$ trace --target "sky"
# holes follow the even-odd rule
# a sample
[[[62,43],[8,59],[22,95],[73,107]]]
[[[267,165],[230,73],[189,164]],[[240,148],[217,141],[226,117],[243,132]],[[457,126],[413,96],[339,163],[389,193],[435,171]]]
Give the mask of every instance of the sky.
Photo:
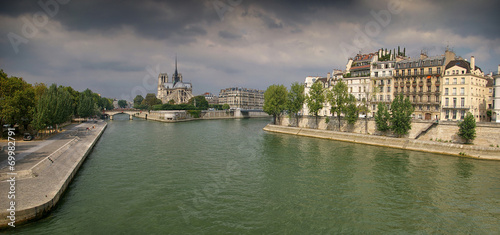
[[[156,93],[159,73],[167,73],[170,79],[175,69],[175,59],[177,54],[178,68],[185,82],[193,83],[193,93],[197,95],[206,92],[218,94],[221,89],[235,86],[265,90],[271,84],[282,84],[288,87],[294,82],[303,82],[306,76],[325,76],[334,69],[344,70],[349,57],[353,57],[358,53],[370,53],[382,48],[406,48],[407,56],[418,57],[423,50],[430,56],[443,54],[447,47],[464,58],[476,57],[476,63],[485,73],[496,72],[500,61],[500,33],[498,29],[500,1],[471,0],[397,0],[313,1],[220,0],[146,1],[51,0],[27,1],[1,1],[0,11],[0,66],[8,75],[20,77],[30,83],[40,83],[70,86],[80,91],[88,88],[104,97],[131,100],[137,95]]]

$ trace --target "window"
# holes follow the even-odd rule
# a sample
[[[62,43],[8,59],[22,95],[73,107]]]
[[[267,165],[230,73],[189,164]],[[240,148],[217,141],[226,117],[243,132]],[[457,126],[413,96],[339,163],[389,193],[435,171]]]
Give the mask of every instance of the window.
[[[388,100],[390,102],[391,101],[390,96],[391,95],[386,95],[387,102]]]
[[[378,96],[380,97],[380,101],[383,101],[383,95]]]
[[[453,106],[454,108],[457,107],[457,98],[453,98]]]
[[[462,70],[462,74],[465,74],[465,70]]]
[[[453,88],[452,93],[452,95],[456,95],[456,93],[457,89],[455,88]]]
[[[453,110],[453,115],[452,119],[456,119],[457,115],[457,110]]]
[[[414,74],[417,75],[417,69],[414,69]]]
[[[461,107],[464,107],[465,105],[465,98],[462,97],[461,100]]]
[[[461,110],[461,118],[463,121],[465,114],[465,110]]]
[[[460,90],[460,95],[465,95],[464,88],[465,87],[461,87]]]
[[[440,74],[441,72],[441,68],[439,66],[437,69],[437,73]]]
[[[445,105],[446,107],[449,106],[449,98],[445,98]]]
[[[461,84],[465,84],[465,77],[462,77],[461,80]]]
[[[445,80],[445,84],[448,85],[449,83],[449,78],[446,78]]]
[[[449,110],[446,110],[445,115],[445,119],[449,119]]]
[[[450,88],[445,88],[445,90],[444,95],[448,95],[449,89]]]
[[[457,78],[453,78],[453,84],[457,84]]]
[[[405,70],[402,70],[401,72],[402,74],[400,75],[405,76]]]
[[[432,68],[429,68],[428,70],[429,74],[432,74]]]
[[[449,71],[446,71],[446,75],[449,75]]]

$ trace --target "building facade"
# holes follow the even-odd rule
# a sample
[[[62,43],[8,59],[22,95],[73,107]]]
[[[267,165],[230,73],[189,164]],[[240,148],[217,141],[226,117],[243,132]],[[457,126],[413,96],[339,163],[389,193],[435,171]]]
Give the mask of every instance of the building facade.
[[[227,88],[220,91],[218,100],[219,104],[228,104],[232,110],[237,108],[249,110],[262,110],[264,101],[264,91],[255,89],[242,88],[238,87],[234,87],[230,88]]]
[[[443,92],[441,101],[442,109],[441,120],[453,120],[451,121],[463,120],[465,116],[468,112],[472,113],[476,120],[477,121],[486,121],[487,97],[487,90],[486,86],[488,82],[480,68],[475,65],[475,59],[473,56],[469,62],[462,59],[450,61],[446,66],[443,78]]]
[[[396,62],[394,78],[394,96],[402,94],[410,100],[415,109],[413,116],[414,119],[437,120],[441,119],[441,89],[442,75],[446,64],[450,61],[455,59],[455,54],[447,49],[445,55],[430,57],[422,53],[419,59],[408,59]]]
[[[186,103],[193,97],[192,90],[192,84],[187,82],[183,82],[182,74],[177,72],[177,58],[175,64],[175,71],[170,81],[167,73],[160,73],[158,77],[158,85],[157,98],[161,100],[163,104],[164,103],[168,103],[179,104]]]
[[[493,74],[493,104],[492,117],[492,121],[499,123],[500,123],[500,66],[499,64],[497,73]]]
[[[212,94],[212,93],[207,92],[203,94],[203,95],[207,101],[209,105],[215,105],[219,104],[218,100],[218,96]]]

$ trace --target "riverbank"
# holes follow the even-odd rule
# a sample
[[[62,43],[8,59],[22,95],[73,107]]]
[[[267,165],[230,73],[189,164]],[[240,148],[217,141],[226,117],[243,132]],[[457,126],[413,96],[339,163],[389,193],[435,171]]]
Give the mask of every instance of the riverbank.
[[[185,110],[158,111],[144,112],[134,115],[135,117],[162,122],[172,123],[202,120],[234,119],[249,118],[269,118],[270,116],[266,113],[260,110],[242,110],[244,111],[238,110],[218,110],[208,111],[204,110],[200,112],[198,117],[193,117],[192,114]]]
[[[58,135],[52,139],[40,142],[29,150],[19,151],[14,150],[16,158],[14,171],[10,171],[9,167],[2,163],[2,167],[0,170],[0,185],[2,201],[0,205],[0,228],[7,228],[19,225],[26,222],[44,217],[54,208],[78,170],[106,128],[107,123],[102,121],[83,123]]]
[[[451,155],[467,157],[479,159],[496,160],[500,160],[500,150],[496,148],[450,143],[444,143],[406,138],[399,138],[371,135],[323,130],[312,129],[296,127],[291,127],[267,124],[263,129],[266,131],[294,135],[311,137],[327,139],[378,146],[402,149]]]

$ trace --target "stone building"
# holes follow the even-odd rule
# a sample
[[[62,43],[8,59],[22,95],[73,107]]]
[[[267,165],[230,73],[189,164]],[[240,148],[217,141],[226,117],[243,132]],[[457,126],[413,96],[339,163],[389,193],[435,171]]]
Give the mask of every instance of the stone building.
[[[486,110],[487,106],[486,101],[487,90],[486,86],[488,82],[480,68],[475,65],[475,58],[472,56],[470,62],[462,59],[450,61],[446,66],[442,85],[443,89],[442,100],[441,98],[442,109],[441,120],[463,120],[467,112],[471,112],[477,121],[486,121]]]
[[[238,87],[233,87],[231,88],[221,89],[219,96],[219,104],[228,104],[232,110],[238,108],[248,110],[262,110],[264,101],[264,91],[255,89],[242,88]]]
[[[419,59],[407,59],[397,62],[396,62],[394,78],[394,96],[402,94],[406,97],[408,97],[415,109],[413,116],[414,119],[439,120],[441,116],[441,87],[443,71],[448,62],[455,59],[455,55],[452,51],[446,50],[445,55],[429,57],[422,53]]]
[[[492,117],[492,121],[494,121],[498,123],[500,123],[500,64],[498,67],[498,71],[494,74],[493,75],[493,87],[494,85],[493,94],[493,104]]]
[[[170,81],[167,73],[160,73],[158,77],[158,85],[157,98],[161,100],[163,104],[164,103],[172,102],[175,104],[179,104],[186,103],[193,97],[192,90],[192,84],[188,82],[183,82],[183,78],[181,73],[178,73],[177,66],[177,58],[175,61],[175,71]]]

